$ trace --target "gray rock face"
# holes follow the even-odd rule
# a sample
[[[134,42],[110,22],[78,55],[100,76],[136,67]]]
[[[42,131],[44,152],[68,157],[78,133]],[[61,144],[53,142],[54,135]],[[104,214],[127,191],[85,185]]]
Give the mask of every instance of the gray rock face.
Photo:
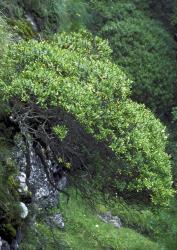
[[[108,223],[112,224],[117,228],[123,227],[122,226],[122,224],[120,218],[117,216],[113,216],[110,211],[107,212],[103,214],[97,216],[99,217],[99,218],[106,223]]]
[[[23,194],[24,192],[24,194],[28,192],[28,187],[26,183],[26,174],[24,172],[20,172],[20,173],[17,177],[17,181],[19,181],[19,186],[20,186],[18,190],[19,192],[19,193]]]
[[[14,151],[14,158],[19,168],[20,173],[17,179],[19,182],[19,193],[25,196],[29,191],[32,195],[31,200],[31,204],[27,206],[22,201],[20,204],[21,210],[21,217],[25,219],[29,212],[29,226],[35,230],[36,216],[38,214],[45,213],[45,221],[49,226],[53,227],[64,228],[64,222],[62,217],[60,213],[52,215],[47,212],[51,211],[48,208],[56,207],[58,205],[59,197],[59,191],[66,187],[67,179],[66,174],[61,178],[53,178],[58,174],[53,171],[58,171],[59,166],[55,163],[52,157],[52,154],[46,156],[45,151],[41,146],[40,151],[40,153],[33,147],[33,144],[30,137],[26,133],[25,129],[21,130],[23,135],[25,135],[26,140],[25,143],[21,135],[17,136],[16,140],[16,148]],[[14,240],[14,246],[13,250],[19,250],[20,241]],[[41,154],[45,157],[41,159],[39,155]]]
[[[32,194],[33,203],[39,204],[38,205],[38,207],[52,207],[57,206],[58,202],[58,191],[51,183],[51,182],[56,185],[59,190],[63,189],[66,185],[66,176],[64,176],[59,180],[57,184],[56,183],[52,175],[53,167],[51,160],[46,159],[45,162],[45,167],[42,163],[39,157],[34,150],[29,137],[28,146],[28,153],[27,151],[26,153],[26,149],[22,140],[17,141],[17,148],[16,155],[15,157],[20,168],[21,173],[26,173],[28,170],[30,164],[30,175],[28,178],[28,186],[30,190],[31,190],[33,195]],[[26,188],[23,183],[25,177],[24,177],[20,175],[20,187],[22,190]],[[45,170],[46,166],[48,171],[48,177]],[[26,158],[27,152],[29,156],[29,159]]]
[[[18,250],[19,249],[19,245],[17,241],[14,239],[10,247],[10,250]]]
[[[16,237],[14,238],[10,246],[10,250],[19,250],[20,243],[22,238],[21,228],[20,227],[17,231]]]
[[[38,32],[38,28],[36,23],[33,17],[29,12],[27,15],[26,13],[26,19],[31,25],[34,31]]]
[[[8,242],[7,242],[2,239],[1,238],[0,236],[0,250],[10,250],[10,246],[9,246]]]
[[[57,205],[58,201],[58,192],[50,183],[44,170],[44,167],[41,162],[39,158],[31,149],[31,171],[29,179],[29,183],[32,188],[33,192],[33,199],[35,203],[38,203],[38,205],[43,207],[50,206],[52,207]],[[50,170],[50,165],[48,162],[49,168]]]

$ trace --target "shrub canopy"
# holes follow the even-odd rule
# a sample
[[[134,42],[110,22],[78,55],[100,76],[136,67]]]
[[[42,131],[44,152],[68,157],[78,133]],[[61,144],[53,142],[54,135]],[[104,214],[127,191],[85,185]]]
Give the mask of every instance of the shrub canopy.
[[[91,135],[98,141],[104,142],[114,153],[119,160],[123,159],[124,164],[117,165],[114,170],[116,178],[117,188],[120,192],[147,192],[155,204],[162,204],[168,201],[172,194],[171,183],[171,174],[169,156],[165,153],[166,139],[165,128],[153,114],[142,105],[135,103],[129,99],[131,82],[117,65],[114,64],[109,60],[110,50],[106,42],[97,37],[93,39],[90,34],[83,32],[79,34],[75,33],[67,34],[63,34],[52,41],[36,41],[22,42],[11,47],[8,55],[4,61],[4,69],[1,73],[1,96],[6,100],[17,100],[27,107],[32,102],[44,109],[59,107],[67,113],[72,114],[77,121],[82,125],[85,131]],[[61,143],[65,142],[64,136]]]

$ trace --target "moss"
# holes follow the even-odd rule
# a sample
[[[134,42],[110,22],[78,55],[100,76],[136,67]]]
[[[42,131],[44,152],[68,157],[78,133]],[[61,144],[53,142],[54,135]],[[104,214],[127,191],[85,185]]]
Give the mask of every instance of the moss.
[[[19,195],[17,191],[18,185],[17,180],[16,182],[15,177],[17,174],[17,168],[12,159],[12,146],[9,142],[10,138],[9,137],[9,133],[6,133],[6,128],[7,127],[3,126],[1,127],[5,130],[4,131],[0,136],[1,136],[0,141],[0,235],[1,237],[9,242],[15,237],[16,233],[16,229],[21,225],[22,221],[20,217],[19,199]]]
[[[37,32],[33,30],[33,29],[30,23],[28,22],[24,19],[18,19],[20,20],[12,19],[8,19],[8,24],[12,26],[15,33],[16,33],[25,40],[28,40],[33,38],[37,38],[38,36]]]
[[[8,237],[13,239],[16,235],[16,230],[12,224],[9,223],[4,225],[4,231],[5,229],[7,236],[8,234]]]

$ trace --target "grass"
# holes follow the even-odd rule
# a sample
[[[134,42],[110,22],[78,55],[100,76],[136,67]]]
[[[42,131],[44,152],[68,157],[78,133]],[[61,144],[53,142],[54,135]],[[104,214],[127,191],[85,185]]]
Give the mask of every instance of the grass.
[[[177,250],[177,209],[176,211],[177,204],[177,198],[174,197],[168,207],[148,207],[143,204],[128,204],[124,201],[120,199],[111,200],[106,204],[102,203],[97,207],[103,212],[107,211],[111,211],[113,215],[117,215],[122,219],[123,225],[132,228],[138,232],[144,235],[148,236],[154,241],[159,243],[161,249]]]
[[[113,225],[102,222],[98,217],[96,212],[87,206],[81,198],[82,197],[72,195],[69,205],[64,202],[61,202],[61,210],[66,221],[66,227],[65,231],[60,234],[63,238],[73,250],[82,249],[86,250],[97,249],[117,249],[121,250],[126,249],[126,250],[130,249],[135,250],[146,249],[150,250],[156,249],[160,249],[158,245],[135,231],[131,229],[127,228],[116,229]]]
[[[38,233],[38,239],[34,241],[34,233],[31,238],[26,239],[26,243],[22,243],[21,250],[27,249],[30,250],[37,249],[44,249],[48,250],[57,249],[87,250],[112,250],[116,249],[121,250],[155,250],[162,249],[158,244],[145,237],[139,233],[132,229],[124,227],[120,229],[116,229],[113,225],[103,222],[99,219],[95,210],[91,209],[79,195],[77,196],[72,192],[71,198],[68,204],[64,198],[60,198],[60,209],[59,209],[63,216],[65,223],[65,228],[66,229],[62,230],[47,226],[44,221],[40,221],[37,225]],[[40,248],[40,243],[41,239],[44,248]],[[56,247],[56,246],[60,241],[60,246]]]
[[[64,230],[57,229],[56,227],[46,225],[45,220],[45,212],[41,214],[36,227],[37,231],[31,230],[21,245],[21,250],[52,250],[56,249],[87,250],[157,250],[176,250],[177,243],[175,239],[177,238],[177,212],[175,212],[176,203],[172,204],[169,208],[162,208],[158,211],[152,210],[149,208],[138,205],[127,204],[121,200],[105,202],[102,201],[98,194],[96,209],[92,209],[84,199],[80,195],[76,195],[71,189],[71,197],[68,204],[66,201],[65,197],[61,195],[60,200],[60,206],[49,213],[61,212],[63,216],[65,224]],[[121,219],[123,223],[123,227],[120,229],[116,229],[113,225],[102,222],[97,215],[107,211],[111,211],[113,215],[118,215]],[[147,235],[152,238],[147,238]]]

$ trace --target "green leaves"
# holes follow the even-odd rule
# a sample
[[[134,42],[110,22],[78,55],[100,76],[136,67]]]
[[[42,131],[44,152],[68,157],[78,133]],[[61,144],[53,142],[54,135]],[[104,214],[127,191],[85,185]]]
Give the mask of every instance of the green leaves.
[[[133,81],[132,91],[134,100],[136,100],[141,103],[145,103],[153,111],[159,115],[163,116],[166,113],[168,113],[174,104],[174,96],[176,85],[176,80],[177,78],[176,71],[175,44],[169,33],[164,29],[160,23],[155,20],[149,18],[130,1],[129,2],[113,1],[112,5],[107,2],[101,5],[96,2],[93,7],[97,13],[97,15],[94,22],[100,35],[108,40],[113,50],[113,57],[116,64],[120,65]]]
[[[9,44],[11,40],[11,35],[9,31],[8,32],[8,27],[6,22],[0,15],[0,54],[2,58],[7,50]]]
[[[68,131],[69,130],[65,127],[67,126],[62,125],[58,125],[54,127],[53,128],[53,132],[59,137],[61,141],[64,140],[67,135]]]
[[[115,154],[118,159],[123,159],[126,164],[113,166],[114,171],[119,173],[116,178],[112,180],[112,185],[116,187],[120,192],[128,192],[132,191],[141,192],[143,191],[148,192],[154,204],[165,204],[172,195],[171,182],[171,174],[169,157],[165,152],[166,140],[166,136],[164,132],[164,127],[144,105],[137,104],[129,99],[130,91],[130,81],[118,66],[112,63],[109,59],[109,54],[110,50],[107,43],[98,38],[94,38],[89,34],[82,32],[80,34],[74,33],[68,34],[64,33],[60,37],[56,37],[52,42],[37,41],[23,42],[12,47],[7,58],[4,62],[5,67],[2,73],[1,96],[8,100],[17,98],[28,105],[28,100],[32,101],[36,100],[37,104],[45,109],[55,107],[59,107],[68,113],[72,114],[79,123],[84,127],[86,132],[91,134],[96,140],[104,142]],[[60,124],[52,129],[58,136],[63,141],[69,131]],[[85,39],[83,34],[87,36],[87,41]],[[85,47],[85,42],[87,42],[88,47]]]

